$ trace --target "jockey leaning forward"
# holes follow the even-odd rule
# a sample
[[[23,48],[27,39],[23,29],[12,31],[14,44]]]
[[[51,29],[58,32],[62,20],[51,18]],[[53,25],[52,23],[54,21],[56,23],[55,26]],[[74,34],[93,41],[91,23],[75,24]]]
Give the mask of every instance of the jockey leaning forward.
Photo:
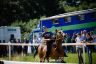
[[[49,57],[51,50],[53,42],[53,33],[52,32],[48,32],[48,31],[47,27],[43,27],[44,31],[44,33],[42,35],[43,39],[45,39],[45,42],[47,46],[46,58],[49,63]]]

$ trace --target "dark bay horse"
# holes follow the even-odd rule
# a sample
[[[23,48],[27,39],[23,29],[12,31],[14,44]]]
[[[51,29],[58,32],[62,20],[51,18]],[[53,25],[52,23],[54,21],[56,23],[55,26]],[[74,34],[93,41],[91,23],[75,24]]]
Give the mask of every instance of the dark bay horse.
[[[61,31],[58,31],[58,33],[56,35],[55,43],[53,45],[51,49],[50,56],[49,57],[56,60],[61,59],[59,60],[63,61],[64,55],[64,49],[62,47],[63,33],[62,35]],[[45,56],[46,56],[47,47],[46,44],[42,44],[38,46],[37,50],[39,55],[40,61],[40,62],[44,62],[46,58]],[[49,40],[51,39],[45,39],[45,42]]]

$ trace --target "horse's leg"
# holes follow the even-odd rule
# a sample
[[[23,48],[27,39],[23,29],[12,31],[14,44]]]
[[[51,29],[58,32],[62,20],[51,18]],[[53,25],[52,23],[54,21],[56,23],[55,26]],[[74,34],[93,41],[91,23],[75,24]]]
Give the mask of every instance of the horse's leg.
[[[43,58],[40,58],[40,62],[43,62]]]
[[[42,59],[41,55],[39,55],[40,61],[41,62],[43,62],[43,57]]]
[[[41,44],[38,48],[38,51],[40,62],[42,62],[41,57]]]
[[[45,59],[43,52],[41,55],[40,53],[39,59],[40,57],[40,62],[45,62],[45,61],[44,57]]]
[[[64,52],[63,52],[60,57],[61,61],[61,63],[66,63],[64,60]],[[63,47],[61,51],[62,52],[63,51]]]
[[[39,52],[39,56],[40,62],[43,62],[42,53],[43,52]]]
[[[64,57],[60,57],[61,61],[61,63],[65,63],[63,59],[64,59]]]
[[[46,48],[42,45],[41,44],[38,48],[38,52],[40,60],[40,62],[44,62],[44,58],[46,55]]]

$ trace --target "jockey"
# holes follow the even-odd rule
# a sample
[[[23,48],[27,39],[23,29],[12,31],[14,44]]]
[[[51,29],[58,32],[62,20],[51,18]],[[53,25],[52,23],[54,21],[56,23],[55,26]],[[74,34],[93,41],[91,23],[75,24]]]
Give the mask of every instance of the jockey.
[[[47,47],[47,49],[46,56],[48,62],[49,58],[49,57],[51,50],[53,42],[52,39],[53,33],[52,32],[48,32],[48,29],[45,27],[43,27],[44,31],[43,36],[42,34],[43,39],[47,39],[45,40]]]

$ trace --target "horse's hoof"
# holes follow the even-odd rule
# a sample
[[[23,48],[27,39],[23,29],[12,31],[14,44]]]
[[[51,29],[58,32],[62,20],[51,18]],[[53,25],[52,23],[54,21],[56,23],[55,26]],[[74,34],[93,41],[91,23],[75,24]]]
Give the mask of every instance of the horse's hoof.
[[[49,63],[49,61],[46,62]]]
[[[61,63],[61,59],[57,59],[59,60],[56,60],[56,63]]]
[[[69,57],[67,55],[63,57]]]
[[[63,60],[61,60],[61,63],[67,63]]]
[[[65,52],[64,57],[68,57]]]
[[[40,63],[42,62],[41,60]]]

